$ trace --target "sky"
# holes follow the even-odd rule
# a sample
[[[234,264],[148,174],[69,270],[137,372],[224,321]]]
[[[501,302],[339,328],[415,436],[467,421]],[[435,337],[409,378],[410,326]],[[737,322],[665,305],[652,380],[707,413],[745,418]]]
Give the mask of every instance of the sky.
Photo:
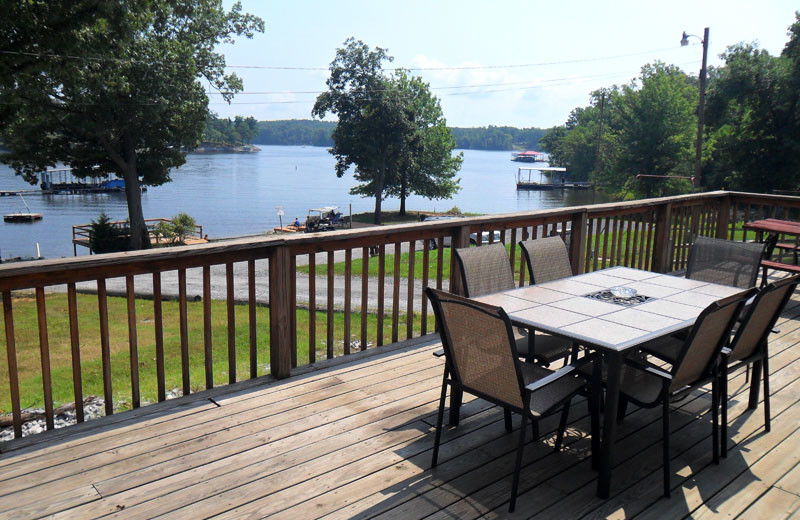
[[[305,1],[242,0],[243,10],[263,18],[267,30],[251,39],[240,38],[232,45],[220,45],[217,50],[225,55],[228,69],[243,78],[244,88],[229,105],[213,94],[209,108],[221,117],[252,116],[259,120],[310,119],[315,96],[326,88],[327,69],[337,49],[351,35],[372,47],[384,47],[395,60],[389,66],[408,68],[427,82],[440,102],[449,126],[472,127],[489,125],[546,128],[564,123],[573,108],[588,105],[591,90],[628,83],[637,77],[642,65],[658,60],[676,65],[693,76],[701,69],[703,28],[710,27],[708,58],[710,66],[721,65],[720,54],[737,42],[754,42],[774,56],[781,53],[800,4],[787,0],[737,1],[674,0],[667,2],[640,1],[530,1],[368,0]],[[695,35],[687,47],[680,47],[682,31]],[[233,1],[225,0],[229,9]]]

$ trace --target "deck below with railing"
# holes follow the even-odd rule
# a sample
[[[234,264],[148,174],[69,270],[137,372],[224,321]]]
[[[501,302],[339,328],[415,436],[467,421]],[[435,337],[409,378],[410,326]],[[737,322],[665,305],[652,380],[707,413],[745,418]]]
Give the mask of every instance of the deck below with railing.
[[[429,469],[442,362],[430,354],[439,346],[433,337],[322,363],[283,381],[251,380],[5,444],[0,459],[0,518],[30,518],[53,515],[58,518],[130,517],[143,518],[268,517],[297,518],[451,518],[506,517],[516,437],[505,432],[502,411],[478,399],[465,402],[460,426],[444,431],[439,467]],[[660,411],[632,408],[619,430],[610,500],[595,497],[597,474],[590,469],[587,408],[582,401],[572,407],[565,451],[552,452],[556,416],[542,421],[542,439],[528,442],[515,518],[707,518],[711,517],[784,518],[800,510],[800,297],[794,296],[771,340],[772,432],[764,434],[763,407],[746,412],[747,392],[744,372],[736,374],[729,385],[735,394],[729,416],[730,452],[718,467],[711,462],[709,391],[699,391],[677,406],[672,415],[673,499],[661,498]]]

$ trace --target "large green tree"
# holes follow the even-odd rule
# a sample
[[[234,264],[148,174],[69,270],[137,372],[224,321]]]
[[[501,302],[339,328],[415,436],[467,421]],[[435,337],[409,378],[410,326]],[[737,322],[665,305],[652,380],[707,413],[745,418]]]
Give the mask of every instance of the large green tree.
[[[692,162],[697,122],[696,113],[698,90],[681,70],[674,66],[658,62],[643,66],[639,80],[623,87],[611,113],[611,130],[616,137],[616,156],[612,159],[613,171],[606,176],[607,182],[620,189],[628,188],[640,195],[651,196],[661,193],[670,193],[690,190],[691,182],[678,177],[690,177],[692,173]],[[640,174],[657,176],[653,178],[643,178],[636,182],[631,182]]]
[[[800,184],[800,13],[789,30],[789,40],[780,56],[773,56],[751,44],[741,43],[728,48],[723,55],[724,66],[713,70],[711,74],[706,112],[710,160],[706,167],[705,177],[710,186],[757,192],[768,192],[772,190],[797,190]]]
[[[140,184],[159,185],[170,180],[169,171],[185,162],[185,149],[197,144],[205,127],[208,101],[202,79],[229,101],[242,86],[240,78],[226,73],[224,57],[213,50],[219,42],[232,42],[235,35],[251,37],[255,31],[263,31],[263,20],[242,12],[239,2],[226,12],[220,0],[152,0],[148,2],[105,1],[97,3],[97,8],[81,10],[80,24],[58,23],[73,12],[72,2],[12,2],[26,24],[23,32],[7,20],[0,25],[0,40],[15,41],[11,56],[30,58],[13,74],[8,74],[7,63],[0,67],[0,103],[7,108],[0,112],[0,135],[12,152],[2,159],[30,182],[36,182],[36,173],[59,162],[70,165],[73,175],[102,177],[113,174],[125,180],[132,248],[150,246],[141,206]],[[29,33],[46,33],[50,27],[59,32],[58,37],[37,38],[23,37]]]
[[[456,144],[448,127],[438,99],[430,91],[429,85],[419,77],[411,76],[404,70],[396,70],[392,82],[406,108],[405,112],[411,123],[411,132],[406,137],[402,153],[398,160],[390,165],[390,181],[386,189],[386,195],[400,197],[400,214],[405,216],[406,210],[405,204],[407,196],[414,194],[431,199],[449,199],[460,189],[459,182],[455,177],[463,161],[463,154],[452,155]]]
[[[697,89],[688,77],[676,67],[657,62],[642,67],[641,76],[627,85],[593,92],[591,105],[574,109],[565,125],[552,129],[541,139],[553,162],[566,167],[574,179],[594,180],[597,175],[599,186],[624,196],[630,193],[642,196],[688,191],[691,186],[688,180],[679,178],[691,176],[692,154],[696,124]],[[641,174],[656,177],[636,178]],[[601,113],[603,125],[600,129]]]
[[[330,112],[338,116],[338,123],[332,134],[334,145],[329,151],[336,157],[335,174],[341,178],[352,165],[355,169],[354,178],[361,183],[352,189],[350,193],[375,197],[374,224],[380,224],[381,205],[384,197],[391,165],[400,161],[407,137],[414,129],[406,113],[406,107],[390,77],[383,70],[383,63],[393,61],[384,48],[376,47],[373,51],[361,41],[350,38],[338,49],[330,67],[330,75],[326,82],[329,89],[318,96],[312,111],[312,116],[322,118]]]

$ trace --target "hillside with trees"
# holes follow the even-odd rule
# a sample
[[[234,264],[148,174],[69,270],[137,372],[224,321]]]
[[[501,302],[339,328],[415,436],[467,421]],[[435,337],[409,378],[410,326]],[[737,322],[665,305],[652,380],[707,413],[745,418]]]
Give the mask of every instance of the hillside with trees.
[[[466,128],[451,127],[450,130],[456,142],[456,148],[463,149],[490,150],[520,150],[537,149],[541,138],[546,134],[547,130],[538,128],[518,128],[506,126],[490,126],[486,127]],[[275,145],[305,145],[329,147],[333,146],[332,133],[336,126],[335,122],[311,120],[278,120],[274,121],[259,121],[258,126],[258,133],[253,140],[254,144]]]

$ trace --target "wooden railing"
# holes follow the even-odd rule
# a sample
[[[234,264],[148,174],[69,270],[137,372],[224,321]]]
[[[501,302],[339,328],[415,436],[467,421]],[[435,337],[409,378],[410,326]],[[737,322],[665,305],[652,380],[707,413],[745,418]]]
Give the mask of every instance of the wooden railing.
[[[172,383],[167,378],[167,352],[174,357],[180,376],[177,386],[182,394],[269,374],[278,379],[290,376],[293,367],[390,343],[433,332],[433,317],[421,288],[428,285],[460,292],[460,283],[444,238],[454,247],[468,247],[471,233],[481,245],[484,231],[492,243],[496,230],[509,247],[510,261],[520,285],[525,285],[527,275],[522,256],[514,246],[518,241],[560,233],[568,242],[573,270],[578,273],[622,265],[662,272],[685,267],[692,238],[699,235],[741,240],[754,239],[741,228],[744,222],[764,217],[800,218],[800,197],[715,192],[692,195],[522,213],[436,221],[338,232],[250,239],[175,248],[32,262],[0,266],[0,281],[7,362],[2,379],[6,379],[16,437],[22,436],[21,405],[43,402],[48,430],[54,428],[54,371],[71,381],[69,396],[61,389],[56,401],[76,401],[78,422],[83,421],[84,376],[87,369],[85,350],[97,347],[106,415],[114,413],[115,402],[126,401],[134,408],[142,406],[140,367],[155,360],[155,399],[163,402]],[[120,333],[109,319],[109,302],[123,306],[128,335],[119,342],[125,352],[112,353],[112,336]],[[177,330],[175,337],[164,337],[165,301],[175,299]],[[16,326],[19,307],[32,298],[36,311],[25,331]],[[186,279],[198,282],[202,319],[189,319],[192,290]],[[38,341],[37,364],[31,369],[31,354],[18,352],[18,344]],[[212,293],[224,301],[224,320],[212,320]],[[79,309],[78,293],[89,291],[97,304]],[[64,370],[50,365],[53,349],[72,366]],[[64,313],[49,301],[58,290],[66,293]],[[152,358],[144,359],[141,344],[153,342]],[[142,335],[144,312],[153,335]],[[366,261],[374,249],[374,275]],[[20,372],[20,353],[29,367]],[[121,278],[119,291],[108,289]],[[126,396],[114,391],[116,386],[125,388]],[[214,331],[224,328],[226,334],[215,337]],[[423,266],[418,280],[416,264]],[[268,314],[256,312],[267,305]]]
[[[73,246],[79,244],[89,247],[91,238],[92,228],[91,224],[72,225],[72,238]],[[158,243],[161,239],[158,233],[158,224],[165,222],[171,222],[171,219],[165,218],[155,218],[153,219],[145,219],[145,224],[147,228],[151,242]],[[193,230],[186,236],[200,239],[204,238],[203,231],[202,225],[194,225]],[[127,219],[123,221],[115,221],[108,223],[119,230],[125,230],[129,227]],[[74,251],[76,256],[78,251]]]

